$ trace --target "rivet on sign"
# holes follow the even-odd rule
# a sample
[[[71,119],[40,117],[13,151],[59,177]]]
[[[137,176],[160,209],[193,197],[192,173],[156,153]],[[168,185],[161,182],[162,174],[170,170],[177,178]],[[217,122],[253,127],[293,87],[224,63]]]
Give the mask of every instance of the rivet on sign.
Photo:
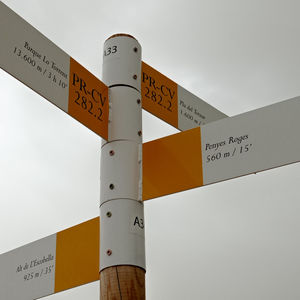
[[[135,46],[133,50],[135,51],[133,52],[135,52],[139,51],[138,50],[137,46],[136,48]]]
[[[137,75],[135,75],[137,74],[133,75],[133,79],[136,80],[137,79]]]
[[[112,150],[109,151],[110,156],[112,156],[116,153]]]
[[[111,256],[112,254],[112,250],[110,249],[109,248],[106,252],[108,256]]]
[[[142,131],[140,131],[142,130],[138,131],[138,135],[141,136],[142,136]]]
[[[109,219],[112,215],[112,213],[111,212],[107,212],[106,215]]]
[[[140,104],[141,102],[141,100],[139,99],[137,99],[137,103]]]
[[[110,184],[109,187],[112,191],[114,188],[114,184]]]

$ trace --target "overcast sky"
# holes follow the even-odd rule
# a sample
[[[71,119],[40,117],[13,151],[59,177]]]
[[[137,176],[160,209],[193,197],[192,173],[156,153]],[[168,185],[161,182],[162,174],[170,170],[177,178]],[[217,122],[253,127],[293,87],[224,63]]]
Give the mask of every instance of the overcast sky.
[[[101,79],[102,49],[105,39],[114,33],[125,32],[134,35],[143,47],[143,60],[187,89],[230,116],[245,112],[300,95],[300,0],[215,0],[113,1],[91,0],[79,1],[3,0],[6,4],[94,74]],[[300,299],[300,222],[299,218],[300,202],[299,182],[300,178],[300,164],[288,166],[152,200],[145,203],[147,273],[146,278],[147,300],[162,300],[202,299],[207,300],[296,300]],[[101,138],[10,76],[0,69],[0,202],[0,254],[97,216],[100,191],[100,156]],[[99,299],[99,281],[45,298],[51,300]],[[178,131],[144,112],[143,127],[144,141],[149,141]]]

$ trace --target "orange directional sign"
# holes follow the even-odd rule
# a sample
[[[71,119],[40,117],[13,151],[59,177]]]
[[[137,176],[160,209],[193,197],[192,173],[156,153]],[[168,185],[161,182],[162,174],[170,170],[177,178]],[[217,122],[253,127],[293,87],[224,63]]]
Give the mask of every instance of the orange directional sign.
[[[108,94],[108,87],[73,59],[43,35],[4,4],[0,1],[0,36],[1,40],[0,55],[0,67],[61,109],[106,140],[108,136],[108,115],[109,111]]]
[[[0,255],[0,299],[10,300],[23,299],[27,300],[40,298],[55,293],[94,281],[99,280],[99,217],[98,217],[26,245],[6,253]]]
[[[227,118],[193,129],[143,144],[143,200],[146,200],[229,179],[293,163],[300,161],[300,136],[299,129],[300,97],[291,99],[230,118]]]
[[[183,131],[193,128],[227,117],[226,115],[194,95],[182,87],[147,64],[142,61],[142,76],[141,81],[142,103],[144,109],[171,125]]]

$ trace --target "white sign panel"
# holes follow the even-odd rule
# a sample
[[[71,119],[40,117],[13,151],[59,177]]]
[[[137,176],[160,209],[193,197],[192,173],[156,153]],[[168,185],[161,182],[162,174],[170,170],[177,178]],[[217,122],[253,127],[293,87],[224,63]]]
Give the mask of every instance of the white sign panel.
[[[36,92],[51,100],[54,104],[64,111],[68,112],[68,91],[69,79],[70,59],[67,54],[57,47],[53,47],[53,43],[31,26],[28,26],[23,19],[16,14],[1,2],[0,5],[0,36],[1,40],[0,57],[1,67],[8,72],[19,79],[26,85],[34,88]]]
[[[296,162],[300,160],[300,97],[292,99],[236,116],[205,125],[201,128],[202,146],[203,176],[203,183],[204,185],[244,175],[261,171],[291,163]]]
[[[54,292],[55,278],[55,267],[56,245],[56,233],[40,240],[1,255],[0,256],[0,298],[4,300],[18,300],[16,299],[29,300],[36,299],[46,295],[50,295]]]
[[[215,108],[179,85],[178,86],[178,128],[183,131],[207,124],[227,117],[226,115]]]

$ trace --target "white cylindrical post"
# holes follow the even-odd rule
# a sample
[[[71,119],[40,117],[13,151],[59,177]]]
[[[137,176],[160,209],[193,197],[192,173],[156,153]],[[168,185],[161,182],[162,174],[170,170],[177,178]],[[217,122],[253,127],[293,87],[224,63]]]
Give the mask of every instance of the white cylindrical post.
[[[142,133],[141,86],[141,46],[134,37],[124,34],[117,34],[109,38],[104,44],[103,63],[103,81],[109,88],[109,102],[110,100],[108,142],[103,141],[101,155],[100,231],[100,300],[112,299],[145,300],[145,248],[144,225],[144,213],[141,190],[142,170]]]

